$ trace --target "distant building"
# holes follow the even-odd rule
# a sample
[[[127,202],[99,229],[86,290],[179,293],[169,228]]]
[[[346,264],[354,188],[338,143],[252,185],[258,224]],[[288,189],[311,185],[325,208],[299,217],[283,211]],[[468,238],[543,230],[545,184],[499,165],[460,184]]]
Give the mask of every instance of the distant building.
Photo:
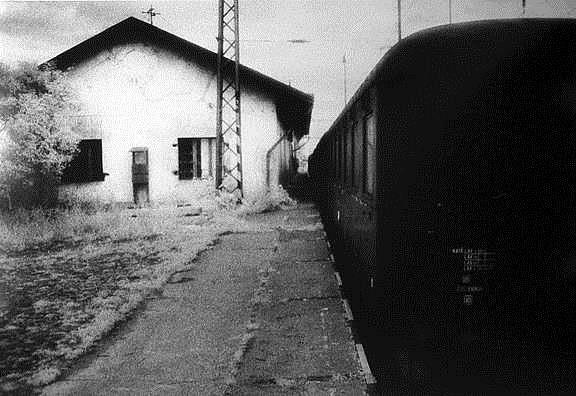
[[[80,151],[64,174],[61,195],[76,199],[113,202],[190,201],[214,188],[216,112],[216,54],[140,20],[130,17],[66,51],[47,62],[67,72],[86,113],[71,121],[83,120],[91,127],[80,143]],[[245,196],[251,196],[265,188],[267,184],[279,184],[288,179],[293,169],[293,148],[301,137],[308,133],[313,97],[242,65],[241,71],[242,105],[242,147]]]

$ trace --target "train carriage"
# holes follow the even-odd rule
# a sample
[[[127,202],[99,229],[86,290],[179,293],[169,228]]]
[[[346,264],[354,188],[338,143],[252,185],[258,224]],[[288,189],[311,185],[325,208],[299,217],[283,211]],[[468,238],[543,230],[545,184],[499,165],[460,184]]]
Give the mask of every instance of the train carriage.
[[[503,394],[571,393],[576,390],[574,369],[576,261],[576,59],[572,55],[576,38],[576,20],[524,19],[462,23],[425,30],[402,40],[383,57],[318,144],[308,163],[325,223],[338,250],[339,262],[360,319],[372,343],[370,351],[385,388],[407,394]]]

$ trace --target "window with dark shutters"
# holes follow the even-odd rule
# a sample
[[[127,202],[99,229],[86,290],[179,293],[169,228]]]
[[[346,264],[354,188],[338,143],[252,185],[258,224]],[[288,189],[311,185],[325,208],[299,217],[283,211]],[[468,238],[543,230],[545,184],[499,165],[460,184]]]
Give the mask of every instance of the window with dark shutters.
[[[197,138],[178,138],[178,151],[179,167],[178,171],[179,179],[183,180],[186,179],[200,178],[202,175],[201,150],[201,139]]]
[[[101,139],[86,139],[80,141],[78,145],[78,151],[63,172],[61,180],[64,183],[77,183],[99,181],[103,181],[104,177],[102,161],[102,143]]]
[[[184,180],[213,177],[215,170],[215,163],[216,151],[215,138],[211,137],[204,137],[202,138],[178,138],[177,142],[178,152],[178,171],[174,173],[179,175],[179,180]]]

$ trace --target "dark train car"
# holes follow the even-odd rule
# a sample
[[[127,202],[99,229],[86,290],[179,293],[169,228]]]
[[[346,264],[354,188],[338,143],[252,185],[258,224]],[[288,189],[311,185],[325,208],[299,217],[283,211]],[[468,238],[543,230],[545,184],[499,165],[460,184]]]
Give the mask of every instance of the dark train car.
[[[574,394],[576,390],[575,348],[576,230],[576,57],[572,56],[576,42],[576,20],[524,19],[455,24],[422,31],[402,40],[384,56],[319,143],[308,163],[323,218],[341,258],[339,262],[366,330],[373,364],[384,394]]]

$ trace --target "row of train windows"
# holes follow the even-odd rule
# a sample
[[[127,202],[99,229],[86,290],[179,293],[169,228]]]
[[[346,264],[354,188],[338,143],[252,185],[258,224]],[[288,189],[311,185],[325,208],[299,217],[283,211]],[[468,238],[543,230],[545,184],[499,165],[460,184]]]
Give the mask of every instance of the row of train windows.
[[[373,113],[369,113],[360,119],[346,123],[344,128],[340,127],[337,131],[330,147],[331,163],[336,164],[334,171],[333,177],[342,184],[353,188],[361,192],[368,194],[373,194],[374,188],[376,156],[376,120]]]

